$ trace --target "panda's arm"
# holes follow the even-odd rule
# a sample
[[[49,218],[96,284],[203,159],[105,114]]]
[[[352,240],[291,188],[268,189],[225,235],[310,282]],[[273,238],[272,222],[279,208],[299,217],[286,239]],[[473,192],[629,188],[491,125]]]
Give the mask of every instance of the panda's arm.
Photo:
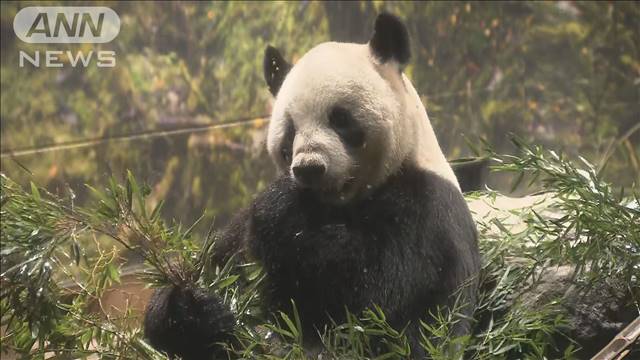
[[[171,358],[178,356],[185,360],[211,359],[214,354],[224,354],[224,350],[215,343],[228,341],[232,339],[232,333],[235,322],[234,316],[219,297],[204,290],[188,286],[174,286],[156,290],[149,302],[146,309],[144,323],[144,331],[145,337],[153,347],[168,354]]]
[[[235,321],[234,316],[220,298],[216,294],[212,294],[203,289],[198,289],[192,284],[183,284],[159,289],[154,292],[145,310],[144,329],[145,336],[153,347],[172,356],[178,356],[186,360],[210,359],[213,355],[225,351],[214,343],[230,341]],[[246,236],[250,207],[238,212],[229,224],[217,237],[213,254],[213,263],[222,266],[228,262],[234,254],[242,254]]]
[[[234,319],[233,315],[217,295],[208,293],[205,289],[196,289],[192,283],[183,285],[175,285],[155,291],[145,311],[145,336],[152,346],[173,356],[179,356],[186,360],[193,359],[208,359],[218,351],[223,351],[214,343],[227,340],[233,329]],[[235,261],[243,261],[248,255],[246,249],[249,242],[256,242],[256,236],[250,234],[255,217],[265,218],[272,223],[283,224],[283,219],[287,219],[286,208],[277,204],[283,204],[282,199],[292,199],[290,181],[285,178],[274,182],[247,207],[236,214],[229,223],[217,236],[213,254],[213,263],[222,267],[236,255]]]
[[[246,207],[234,215],[230,222],[216,238],[214,246],[213,257],[213,263],[219,266],[224,266],[234,256],[242,258],[245,254],[244,250],[246,246],[246,241],[250,218],[251,207]],[[234,260],[241,260],[237,258]]]

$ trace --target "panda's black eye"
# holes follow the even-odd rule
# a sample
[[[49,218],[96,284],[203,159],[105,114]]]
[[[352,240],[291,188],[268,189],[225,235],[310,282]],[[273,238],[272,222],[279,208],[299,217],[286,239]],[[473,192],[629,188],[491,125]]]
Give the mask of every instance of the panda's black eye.
[[[361,147],[364,143],[364,132],[352,115],[349,111],[341,107],[334,107],[329,114],[329,121],[330,125],[346,144],[351,147]]]

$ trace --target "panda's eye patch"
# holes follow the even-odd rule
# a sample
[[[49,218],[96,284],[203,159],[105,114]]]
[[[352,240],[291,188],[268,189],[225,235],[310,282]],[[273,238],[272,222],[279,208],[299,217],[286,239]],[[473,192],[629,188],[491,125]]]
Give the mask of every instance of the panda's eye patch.
[[[346,109],[339,107],[334,107],[329,115],[329,119],[331,126],[335,129],[343,129],[348,128],[353,121],[351,114]]]
[[[350,112],[344,108],[340,107],[334,107],[329,114],[329,122],[334,131],[340,136],[344,143],[351,147],[361,147],[364,143],[364,132],[361,128]]]

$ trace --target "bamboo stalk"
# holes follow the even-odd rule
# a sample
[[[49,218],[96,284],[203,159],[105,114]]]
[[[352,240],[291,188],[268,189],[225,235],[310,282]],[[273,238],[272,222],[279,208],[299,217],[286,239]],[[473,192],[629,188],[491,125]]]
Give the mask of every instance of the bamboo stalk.
[[[613,340],[606,345],[601,351],[592,358],[592,360],[618,360],[624,358],[630,351],[626,349],[635,342],[640,336],[640,316],[639,316],[617,335],[615,336]]]

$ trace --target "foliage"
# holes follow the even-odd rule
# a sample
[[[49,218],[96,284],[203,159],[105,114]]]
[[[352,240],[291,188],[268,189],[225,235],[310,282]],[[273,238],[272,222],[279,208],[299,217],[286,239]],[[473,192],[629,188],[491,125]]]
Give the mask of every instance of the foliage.
[[[126,248],[138,253],[145,259],[146,267],[138,275],[151,285],[195,283],[220,295],[238,317],[237,342],[227,345],[229,352],[243,359],[298,359],[319,356],[305,352],[302,345],[305,337],[320,336],[324,345],[319,355],[323,358],[366,359],[405,359],[410,351],[403,330],[390,328],[380,308],[369,309],[360,314],[348,314],[346,323],[318,330],[318,334],[303,334],[297,314],[264,314],[260,312],[258,287],[264,276],[257,264],[214,264],[210,262],[215,233],[209,230],[198,248],[193,226],[185,230],[179,224],[169,225],[160,216],[162,205],[148,209],[149,188],[140,184],[128,173],[122,185],[111,180],[105,192],[94,190],[94,204],[88,208],[75,206],[72,199],[61,199],[34,184],[26,191],[6,176],[2,176],[1,210],[2,220],[2,291],[0,299],[3,326],[2,349],[15,351],[27,358],[54,354],[58,357],[98,354],[103,357],[160,359],[164,357],[149,348],[141,337],[139,319],[125,310],[118,318],[103,310],[91,311],[90,307],[108,287],[119,281],[121,270],[117,250],[105,248],[105,238],[113,239],[116,248]],[[566,313],[559,297],[532,300],[531,290],[536,288],[546,271],[563,265],[574,269],[575,279],[587,289],[605,283],[615,286],[625,284],[620,290],[640,309],[639,277],[640,211],[637,192],[631,197],[614,196],[610,187],[586,161],[579,167],[555,152],[517,142],[519,155],[493,155],[501,171],[515,172],[515,182],[520,181],[522,172],[537,174],[534,178],[553,200],[544,204],[543,210],[524,209],[513,214],[524,219],[524,229],[504,223],[499,216],[478,220],[484,264],[480,277],[482,286],[475,314],[476,323],[473,335],[451,339],[449,332],[454,317],[446,313],[434,313],[434,322],[422,323],[422,345],[434,359],[458,358],[463,355],[475,359],[539,358],[572,358],[579,344],[563,343]],[[487,192],[469,196],[490,201],[495,193]]]
[[[638,199],[638,193],[634,192],[633,197],[625,198],[623,188],[617,194],[609,183],[601,181],[594,166],[581,156],[582,167],[578,168],[561,155],[553,151],[545,151],[541,146],[527,146],[516,140],[516,144],[523,153],[518,156],[508,156],[496,157],[501,162],[497,167],[501,171],[515,172],[517,176],[513,186],[523,179],[525,172],[530,172],[532,176],[530,182],[541,181],[543,190],[550,192],[557,202],[550,208],[562,216],[545,218],[533,211],[526,221],[528,232],[526,240],[534,244],[535,252],[526,255],[539,263],[543,263],[549,266],[559,266],[569,264],[575,266],[575,278],[587,284],[604,282],[608,279],[617,279],[631,287],[639,281],[640,267],[640,210]]]
[[[155,231],[152,218],[140,218],[132,212],[134,191],[138,200],[142,190],[130,181],[126,189],[113,183],[108,196],[101,193],[100,204],[90,212],[73,206],[73,196],[67,203],[31,183],[31,192],[25,192],[13,181],[2,174],[1,210],[2,248],[2,263],[0,304],[3,328],[2,345],[3,351],[11,350],[23,354],[25,358],[35,357],[40,358],[54,354],[56,358],[100,354],[106,358],[114,358],[122,354],[136,354],[142,358],[157,359],[163,357],[141,340],[138,325],[130,317],[127,309],[123,309],[124,316],[117,318],[103,317],[89,311],[91,304],[98,302],[107,288],[120,281],[117,248],[107,249],[100,245],[100,237],[108,236],[127,248],[139,247],[134,240],[138,235],[143,242],[153,237],[155,243],[145,243],[144,249],[155,249],[150,261],[159,272],[166,269],[166,257],[154,245],[171,243],[173,236],[161,236],[172,232],[164,228],[162,233]],[[85,252],[85,244],[95,240],[95,254],[90,255]],[[130,232],[130,237],[122,238],[124,232]],[[135,200],[142,209],[146,205]]]
[[[106,179],[130,169],[150,183],[156,201],[163,199],[169,204],[164,213],[167,219],[178,218],[192,223],[204,213],[205,224],[215,219],[222,224],[275,174],[260,146],[270,108],[270,96],[262,79],[262,52],[269,43],[281,48],[287,59],[296,60],[315,44],[332,39],[367,42],[376,13],[387,9],[405,20],[410,30],[413,57],[406,71],[424,100],[442,146],[450,159],[467,155],[463,134],[476,144],[479,136],[487,139],[501,154],[511,150],[505,134],[511,131],[528,141],[565,152],[574,159],[579,154],[599,166],[608,163],[602,175],[617,186],[629,186],[640,177],[639,133],[624,136],[640,119],[639,85],[640,71],[640,36],[637,24],[640,6],[633,2],[494,2],[489,5],[473,2],[167,2],[150,5],[143,2],[109,2],[122,19],[121,32],[112,43],[88,45],[27,44],[16,39],[11,28],[15,13],[27,3],[2,1],[1,86],[2,170],[23,186],[33,178],[54,193],[73,187],[78,204],[84,205],[91,195],[81,184],[106,185]],[[50,69],[17,66],[20,50],[116,51],[117,65],[112,70],[94,67]],[[85,147],[11,157],[8,151],[68,141],[123,136],[124,140],[102,142]],[[147,138],[127,138],[133,134],[232,122],[247,119],[258,119],[240,126]],[[505,184],[496,181],[494,188],[505,190]]]

